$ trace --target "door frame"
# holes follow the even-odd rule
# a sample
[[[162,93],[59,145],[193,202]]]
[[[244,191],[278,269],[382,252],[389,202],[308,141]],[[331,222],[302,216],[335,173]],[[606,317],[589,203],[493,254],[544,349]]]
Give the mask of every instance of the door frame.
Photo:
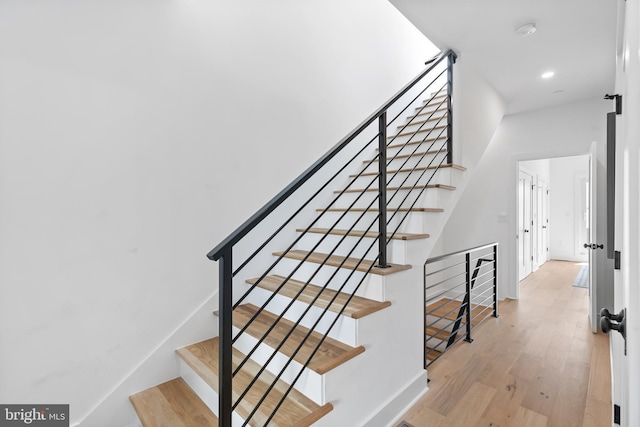
[[[518,279],[519,281],[530,274],[534,271],[533,252],[534,254],[534,215],[533,211],[534,203],[534,174],[529,171],[525,168],[519,165],[518,180],[518,196],[517,207],[518,229]],[[521,184],[520,182],[523,174],[528,176],[529,183],[522,194],[524,199],[520,199]],[[528,218],[523,208],[527,205],[527,193],[529,198],[528,208],[529,212]],[[522,274],[523,267],[528,273]],[[520,222],[521,217],[523,220],[521,229]],[[525,247],[528,246],[528,255]],[[524,242],[528,239],[528,245]],[[526,268],[522,266],[529,264]],[[522,264],[521,261],[521,254],[522,256]]]
[[[523,153],[513,154],[509,156],[509,181],[513,189],[509,192],[508,199],[508,206],[507,219],[509,234],[513,237],[508,240],[508,249],[505,254],[505,263],[507,267],[507,282],[504,287],[504,296],[514,299],[519,299],[520,293],[519,289],[518,270],[518,241],[516,237],[518,234],[518,198],[520,162],[525,161],[549,159],[587,155],[589,155],[590,142],[583,150],[568,149],[563,147],[550,150],[543,150],[533,153]]]

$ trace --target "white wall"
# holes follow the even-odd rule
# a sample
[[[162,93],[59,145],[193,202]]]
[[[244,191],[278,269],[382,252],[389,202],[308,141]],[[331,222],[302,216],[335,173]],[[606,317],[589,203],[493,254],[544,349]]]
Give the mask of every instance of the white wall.
[[[317,1],[222,1],[116,0],[108,2],[61,0],[54,2],[7,0],[0,3],[0,348],[0,401],[6,403],[45,402],[71,403],[72,423],[82,419],[175,328],[213,294],[217,286],[217,268],[204,254],[422,69],[436,49],[385,0]]]
[[[604,141],[606,124],[605,115],[610,108],[610,104],[599,99],[594,99],[545,109],[505,116],[476,169],[470,173],[470,182],[450,218],[441,237],[445,252],[451,252],[495,241],[499,242],[499,280],[501,297],[517,297],[517,254],[515,240],[517,233],[516,210],[518,161],[575,155],[588,153],[591,141]]]
[[[552,188],[550,192],[550,235],[549,250],[551,259],[586,262],[588,258],[588,251],[581,246],[589,241],[589,235],[580,234],[580,228],[585,229],[585,221],[581,204],[581,197],[585,197],[585,189],[579,185],[584,180],[589,180],[589,156],[579,156],[551,159],[551,176]]]
[[[531,174],[534,178],[534,182],[538,178],[548,183],[549,183],[551,174],[551,159],[541,159],[537,160],[523,161],[519,162],[520,169],[524,170]]]

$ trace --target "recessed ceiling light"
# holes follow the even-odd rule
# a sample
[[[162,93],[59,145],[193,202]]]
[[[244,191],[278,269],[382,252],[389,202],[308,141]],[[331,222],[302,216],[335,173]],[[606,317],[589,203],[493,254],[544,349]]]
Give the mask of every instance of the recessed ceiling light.
[[[544,73],[540,76],[544,79],[546,79],[550,78],[554,76],[554,72],[553,71],[549,71]]]
[[[529,36],[535,33],[536,32],[536,28],[535,23],[528,23],[520,26],[515,29],[515,33],[519,36],[524,37]]]

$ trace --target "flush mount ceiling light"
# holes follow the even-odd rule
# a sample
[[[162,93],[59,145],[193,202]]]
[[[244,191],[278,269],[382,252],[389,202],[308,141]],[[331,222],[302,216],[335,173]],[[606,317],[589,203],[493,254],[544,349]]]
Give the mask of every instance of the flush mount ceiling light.
[[[554,76],[554,72],[553,71],[549,71],[544,73],[541,75],[541,78],[546,79],[548,79]]]
[[[535,23],[528,23],[520,26],[515,29],[515,33],[519,36],[524,37],[529,36],[535,33],[536,32],[536,28]]]

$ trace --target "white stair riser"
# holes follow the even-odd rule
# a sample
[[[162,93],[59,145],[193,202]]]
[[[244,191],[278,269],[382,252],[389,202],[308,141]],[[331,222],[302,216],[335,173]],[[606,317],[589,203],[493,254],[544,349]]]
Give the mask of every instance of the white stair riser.
[[[430,184],[453,185],[456,175],[459,171],[452,168],[444,167],[436,170],[432,169],[424,171],[415,171],[410,173],[411,169],[405,172],[388,172],[387,179],[387,186],[411,186],[419,184],[425,185]],[[355,182],[348,187],[358,189],[367,188],[375,188],[375,186],[368,186],[372,178],[371,176],[360,176],[355,178]],[[389,168],[390,171],[395,171],[396,169]],[[413,175],[407,178],[408,174]],[[346,188],[346,184],[341,188]]]
[[[399,152],[399,156],[408,155],[412,155],[409,157],[401,157],[390,155],[387,158],[388,169],[394,170],[399,168],[404,169],[423,166],[438,165],[442,163],[446,163],[446,160],[441,162],[441,160],[447,157],[446,151],[440,151],[436,153],[426,153],[420,149],[416,150],[416,146],[408,146]],[[374,168],[378,168],[378,162],[373,162],[372,165]]]
[[[274,353],[274,349],[265,343],[258,344],[258,340],[248,334],[244,333],[235,342],[234,347],[247,356],[254,348],[257,344],[258,348],[251,354],[250,359],[262,366],[266,366],[267,370],[275,375],[279,375],[283,368],[285,368],[280,379],[289,385],[297,377],[301,370],[303,370],[302,374],[294,386],[294,388],[318,404],[321,405],[325,404],[324,387],[324,380],[323,375],[320,375],[308,368],[303,369],[303,365],[294,360],[290,362],[286,368],[284,367],[290,360],[288,356],[278,352]],[[233,331],[234,337],[240,330],[234,326]],[[267,363],[267,362],[273,355],[273,358]]]
[[[179,373],[182,378],[217,417],[219,416],[218,397],[218,393],[205,382],[183,359],[179,358]],[[245,421],[234,411],[232,415],[232,427],[241,427]]]
[[[333,227],[343,229],[349,229],[353,227],[353,229],[364,230],[368,229],[373,221],[377,221],[378,212],[370,212],[366,213],[360,218],[361,212],[352,212],[348,213],[340,220],[341,213],[335,212],[327,212],[317,223],[317,227],[328,228]],[[406,220],[400,226],[398,232],[419,234],[424,233],[429,233],[429,223],[433,221],[439,214],[438,212],[400,212],[391,219],[389,216],[387,230],[390,232],[397,229],[400,220],[406,216]]]
[[[313,329],[322,334],[325,334],[338,315],[339,317],[335,324],[328,333],[328,336],[351,346],[357,346],[357,334],[358,320],[345,316],[340,316],[336,313],[329,311],[323,314],[324,309],[316,306],[310,306],[306,303],[295,300],[284,314],[284,318],[293,322],[298,322],[303,313],[309,309],[300,322],[301,325],[311,329],[319,318],[320,322]],[[278,294],[274,294],[269,291],[260,288],[256,288],[249,297],[247,301],[261,308],[272,295],[273,297],[265,309],[273,313],[282,313],[287,306],[291,303],[292,299],[288,297]]]
[[[352,272],[352,270],[328,266],[322,266],[318,269],[321,265],[309,262],[304,262],[296,271],[291,278],[304,282],[309,281],[319,286],[325,286],[328,282],[328,288],[348,293],[352,293],[356,286],[362,281],[356,293],[356,295],[379,301],[385,301],[384,288],[384,282],[381,276],[373,274],[365,276],[364,272]],[[301,263],[297,260],[283,258],[278,264],[273,273],[286,277]],[[347,279],[349,281],[344,288],[340,289]],[[351,275],[350,279],[347,278]]]
[[[388,204],[395,206],[400,205],[405,206],[424,207],[435,208],[440,206],[440,194],[442,190],[435,188],[416,187],[414,190],[396,189],[389,189],[387,193]],[[334,207],[348,208],[353,204],[356,199],[358,200],[354,206],[368,206],[371,201],[377,198],[377,192],[367,192],[360,197],[360,193],[344,193],[336,203]]]
[[[432,127],[438,125],[447,125],[447,110],[441,108],[437,111],[432,107],[428,107],[420,111],[415,112],[419,115],[415,118],[414,115],[408,116],[404,123],[398,125],[393,129],[397,132],[404,130],[402,129],[417,128],[421,126],[425,127],[429,126]]]
[[[309,251],[313,249],[316,252],[327,253],[332,253],[336,255],[358,258],[373,259],[378,255],[378,244],[377,239],[366,237],[351,236],[331,235],[324,235],[316,233],[307,233],[300,241],[297,248]],[[404,253],[402,242],[394,242],[395,244],[387,246],[387,253],[388,261],[394,263],[403,263]],[[395,253],[396,249],[400,251],[400,256],[396,258]]]

